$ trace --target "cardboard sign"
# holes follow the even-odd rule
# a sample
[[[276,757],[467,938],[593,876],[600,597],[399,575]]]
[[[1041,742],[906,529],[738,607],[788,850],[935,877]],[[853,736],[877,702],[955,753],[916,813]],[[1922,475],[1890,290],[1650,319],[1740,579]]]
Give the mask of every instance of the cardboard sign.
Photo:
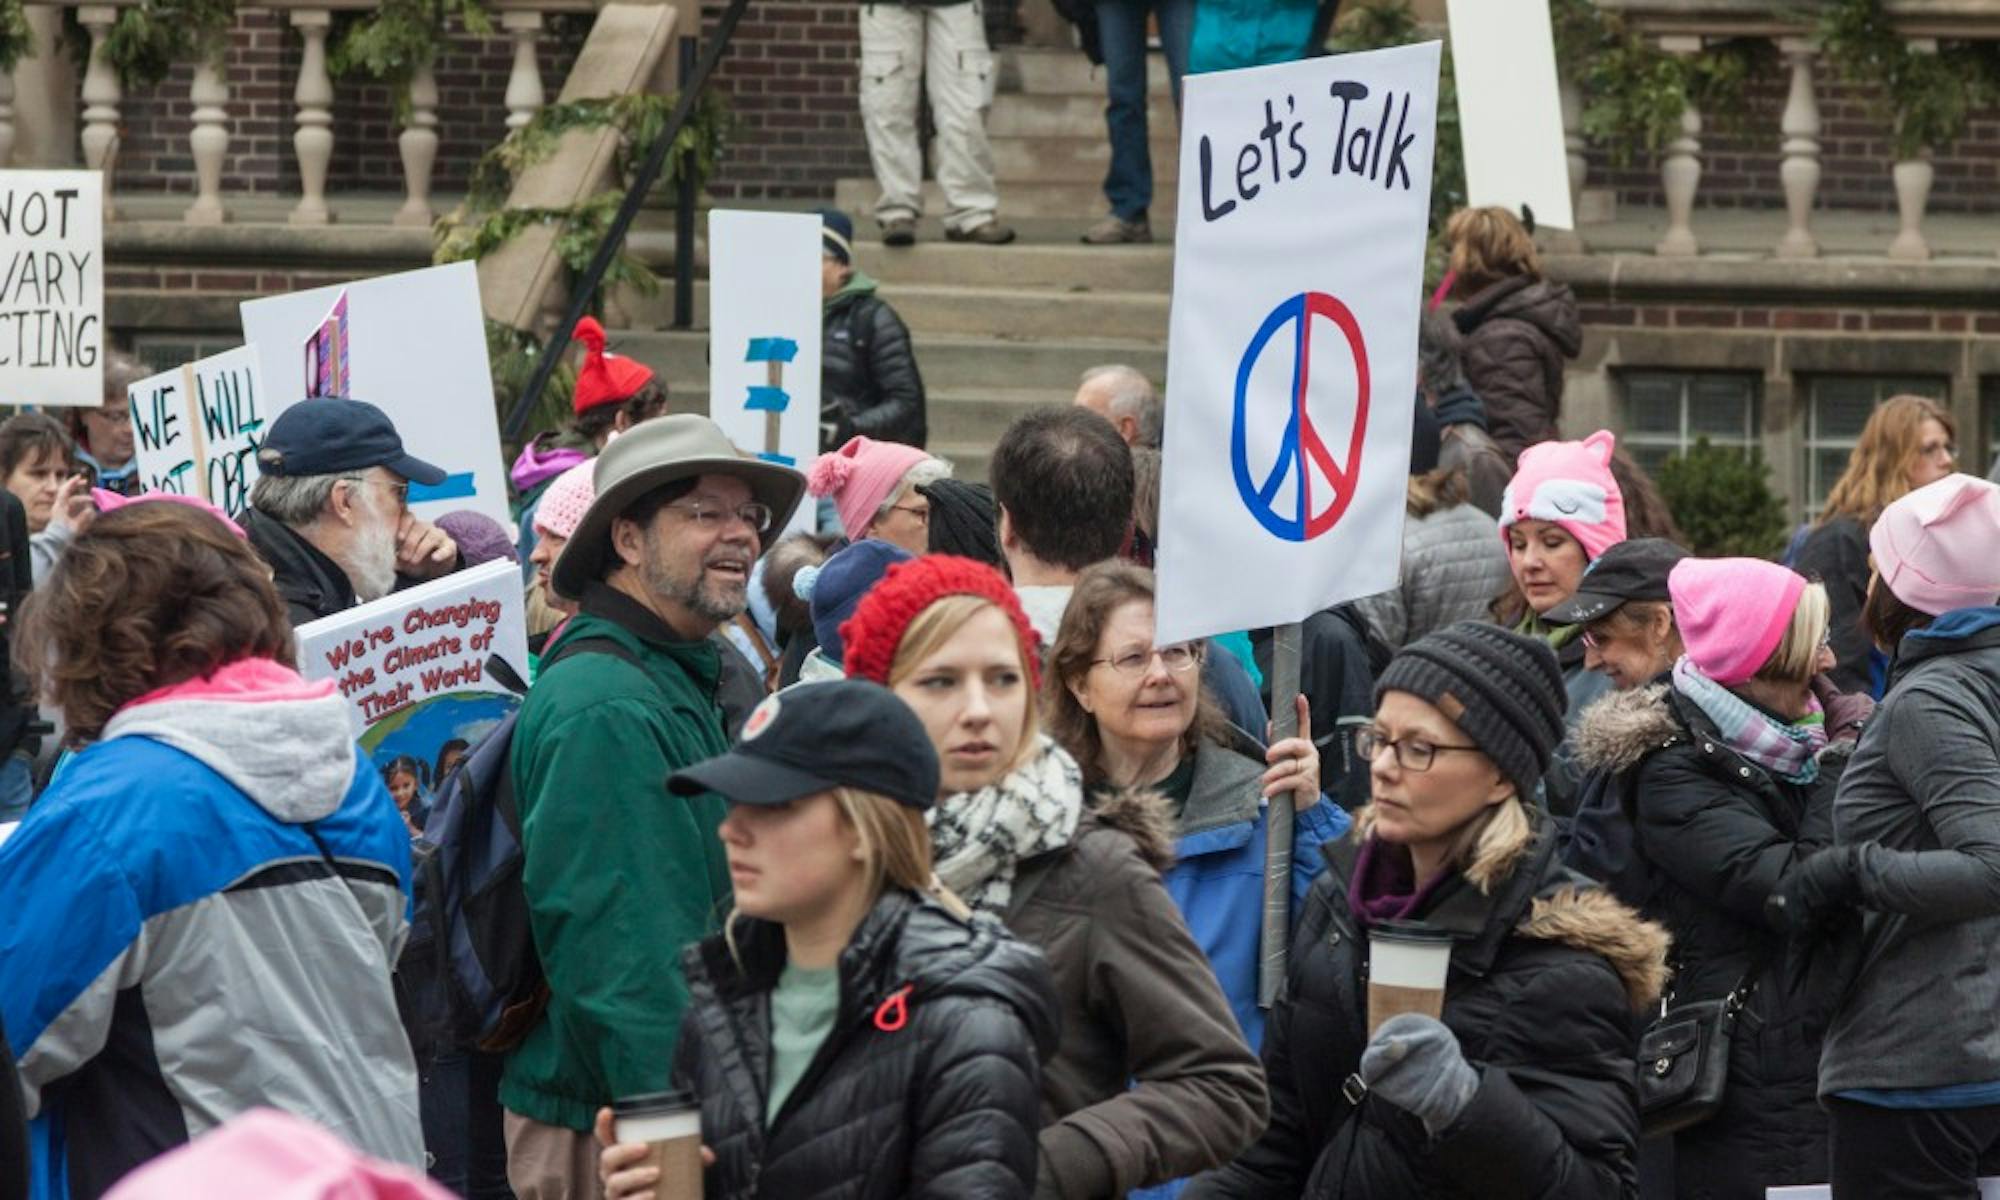
[[[138,473],[144,491],[200,495],[235,517],[249,507],[249,493],[258,476],[256,456],[266,422],[266,405],[255,348],[241,347],[137,382],[128,389]]]
[[[1568,230],[1574,227],[1549,0],[1448,0],[1448,15],[1469,205],[1502,207],[1518,215],[1524,205],[1531,209],[1537,226]]]
[[[1193,77],[1186,80],[1164,447],[1156,638],[1161,645],[1230,631],[1287,624],[1342,601],[1386,590],[1398,577],[1411,426],[1440,51],[1436,42]]]
[[[263,379],[287,390],[271,396],[271,420],[302,399],[302,348],[334,322],[341,335],[329,367],[345,362],[345,395],[377,405],[392,419],[408,453],[444,469],[450,478],[436,487],[413,486],[408,497],[413,511],[427,520],[461,508],[477,511],[508,527],[511,520],[475,267],[468,261],[242,303],[245,341],[258,348]]]
[[[307,678],[334,680],[348,702],[356,735],[415,829],[421,828],[423,815],[454,754],[462,754],[517,707],[520,700],[487,672],[487,658],[497,654],[524,676],[528,665],[524,600],[518,567],[500,559],[302,626],[297,631],[300,670]]]
[[[821,219],[813,214],[712,210],[709,219],[710,277],[710,415],[742,452],[807,471],[818,454],[820,438],[821,337],[823,314],[821,290]],[[801,504],[792,528],[811,528],[814,505]]]
[[[0,404],[98,407],[103,401],[103,206],[100,173],[93,171],[0,171]]]

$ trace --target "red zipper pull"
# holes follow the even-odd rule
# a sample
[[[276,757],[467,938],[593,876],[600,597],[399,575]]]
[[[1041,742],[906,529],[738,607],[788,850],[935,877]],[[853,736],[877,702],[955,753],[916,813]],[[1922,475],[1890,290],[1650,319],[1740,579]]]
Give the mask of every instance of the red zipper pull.
[[[907,1024],[908,1016],[907,999],[914,985],[905,985],[891,994],[881,1002],[874,1015],[874,1024],[878,1030],[890,1033],[899,1031]]]

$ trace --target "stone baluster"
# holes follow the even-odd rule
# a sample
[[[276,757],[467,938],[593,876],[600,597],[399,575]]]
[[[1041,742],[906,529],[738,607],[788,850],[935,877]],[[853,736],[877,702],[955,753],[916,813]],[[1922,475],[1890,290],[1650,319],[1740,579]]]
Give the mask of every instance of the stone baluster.
[[[409,84],[410,115],[406,127],[398,137],[398,146],[405,174],[407,199],[394,218],[395,225],[429,227],[434,219],[430,198],[432,173],[439,146],[437,107],[439,96],[434,67],[427,63],[416,70]]]
[[[1699,254],[1699,245],[1690,224],[1702,169],[1700,160],[1702,121],[1696,104],[1688,98],[1681,120],[1680,136],[1668,143],[1661,167],[1662,185],[1667,208],[1668,226],[1662,239],[1656,246],[1656,254],[1665,257],[1691,257]],[[1661,48],[1669,54],[1686,55],[1698,52],[1701,46],[1700,37],[1675,35],[1660,37]]]
[[[230,93],[224,74],[224,59],[218,54],[214,60],[196,67],[190,86],[193,128],[190,134],[190,145],[197,175],[197,196],[183,214],[184,223],[196,225],[218,225],[229,219],[221,198],[221,179],[230,139],[227,106]]]
[[[81,90],[83,127],[79,139],[85,167],[102,171],[105,218],[113,217],[111,177],[114,169],[119,135],[119,105],[122,91],[117,71],[107,56],[105,42],[117,15],[115,6],[87,5],[77,8],[78,19],[90,36],[90,52]]]
[[[1814,91],[1812,71],[1815,48],[1810,40],[1801,38],[1780,38],[1778,47],[1791,69],[1789,94],[1781,118],[1782,135],[1780,177],[1786,203],[1788,226],[1775,252],[1782,258],[1810,258],[1819,255],[1819,245],[1808,227],[1821,174],[1819,133],[1822,128]]]
[[[0,169],[9,166],[16,136],[14,103],[15,89],[11,72],[0,72]]]
[[[304,38],[304,48],[294,94],[297,111],[293,143],[301,177],[302,196],[288,218],[293,225],[323,225],[333,220],[324,195],[334,141],[331,129],[333,90],[326,63],[326,45],[332,16],[328,9],[302,9],[291,11],[290,22]]]
[[[1912,156],[1898,160],[1892,168],[1892,177],[1898,205],[1899,231],[1887,249],[1889,258],[1910,261],[1927,260],[1932,254],[1921,230],[1934,177],[1931,147],[1922,147]],[[1911,39],[1910,48],[1917,53],[1937,53],[1936,39]]]
[[[544,21],[541,12],[513,10],[501,14],[501,27],[512,36],[514,50],[512,67],[504,97],[508,114],[505,124],[509,130],[517,129],[527,124],[545,103],[545,95],[537,54],[537,41]]]

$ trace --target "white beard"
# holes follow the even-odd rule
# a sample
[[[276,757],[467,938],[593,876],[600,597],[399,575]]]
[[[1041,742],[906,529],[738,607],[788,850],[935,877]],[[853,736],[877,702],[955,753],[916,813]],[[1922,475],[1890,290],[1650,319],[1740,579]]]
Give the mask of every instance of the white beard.
[[[358,600],[365,603],[385,596],[394,590],[396,579],[396,537],[394,529],[385,525],[376,513],[371,511],[349,548],[347,559],[342,565],[353,587]]]

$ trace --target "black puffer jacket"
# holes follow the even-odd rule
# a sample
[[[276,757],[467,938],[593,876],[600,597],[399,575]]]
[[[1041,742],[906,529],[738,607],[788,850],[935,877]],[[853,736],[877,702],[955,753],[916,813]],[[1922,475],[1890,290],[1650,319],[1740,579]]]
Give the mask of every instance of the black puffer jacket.
[[[1493,847],[1438,891],[1420,919],[1452,930],[1455,938],[1443,1017],[1481,1081],[1471,1105],[1439,1137],[1430,1140],[1418,1119],[1368,1095],[1350,1102],[1346,1086],[1366,1047],[1366,936],[1350,913],[1348,883],[1373,813],[1363,810],[1355,836],[1323,848],[1328,868],[1315,884],[1294,935],[1285,991],[1268,1024],[1263,1055],[1273,1095],[1273,1116],[1265,1136],[1232,1166],[1198,1181],[1183,1199],[1286,1198],[1604,1200],[1635,1195],[1636,1099],[1634,1085],[1635,1012],[1654,999],[1664,976],[1665,934],[1555,862],[1553,832],[1542,819],[1525,842]],[[1490,894],[1466,880],[1486,879]]]
[[[907,327],[893,309],[876,295],[877,282],[857,270],[846,286],[827,301],[824,317],[822,352],[822,452],[831,452],[855,435],[923,447],[927,440],[926,395]]]
[[[1492,283],[1466,301],[1452,316],[1464,338],[1460,355],[1467,381],[1485,404],[1488,433],[1511,461],[1527,446],[1557,438],[1566,359],[1576,357],[1581,348],[1581,326],[1577,304],[1568,286],[1526,276],[1515,276]]]
[[[1824,1182],[1828,1164],[1826,1119],[1815,1098],[1819,1056],[1831,998],[1809,996],[1791,986],[1801,975],[1786,958],[1788,942],[1764,918],[1765,902],[1795,868],[1831,839],[1832,802],[1858,728],[1837,729],[1813,783],[1800,786],[1775,777],[1725,746],[1708,716],[1667,685],[1617,694],[1592,709],[1579,747],[1589,754],[1584,766],[1614,771],[1637,802],[1633,850],[1649,883],[1646,915],[1664,924],[1674,939],[1673,1002],[1721,999],[1756,969],[1755,983],[1733,1040],[1724,1108],[1715,1117],[1674,1136],[1678,1200],[1761,1200],[1769,1186]]]
[[[814,1060],[768,1128],[765,1119],[771,1064],[770,997],[786,959],[782,927],[745,918],[736,923],[740,968],[722,937],[712,937],[684,952],[684,967],[691,995],[675,1057],[674,1084],[701,1096],[703,1138],[718,1160],[706,1173],[705,1194],[711,1200],[816,1196],[856,1200],[929,1197],[945,1200],[1028,1197],[1034,1188],[1040,1107],[1040,1061],[1055,1049],[1057,1031],[1053,988],[1041,956],[990,921],[967,924],[928,901],[889,888],[857,929],[839,961],[840,1001],[835,1023]]]

